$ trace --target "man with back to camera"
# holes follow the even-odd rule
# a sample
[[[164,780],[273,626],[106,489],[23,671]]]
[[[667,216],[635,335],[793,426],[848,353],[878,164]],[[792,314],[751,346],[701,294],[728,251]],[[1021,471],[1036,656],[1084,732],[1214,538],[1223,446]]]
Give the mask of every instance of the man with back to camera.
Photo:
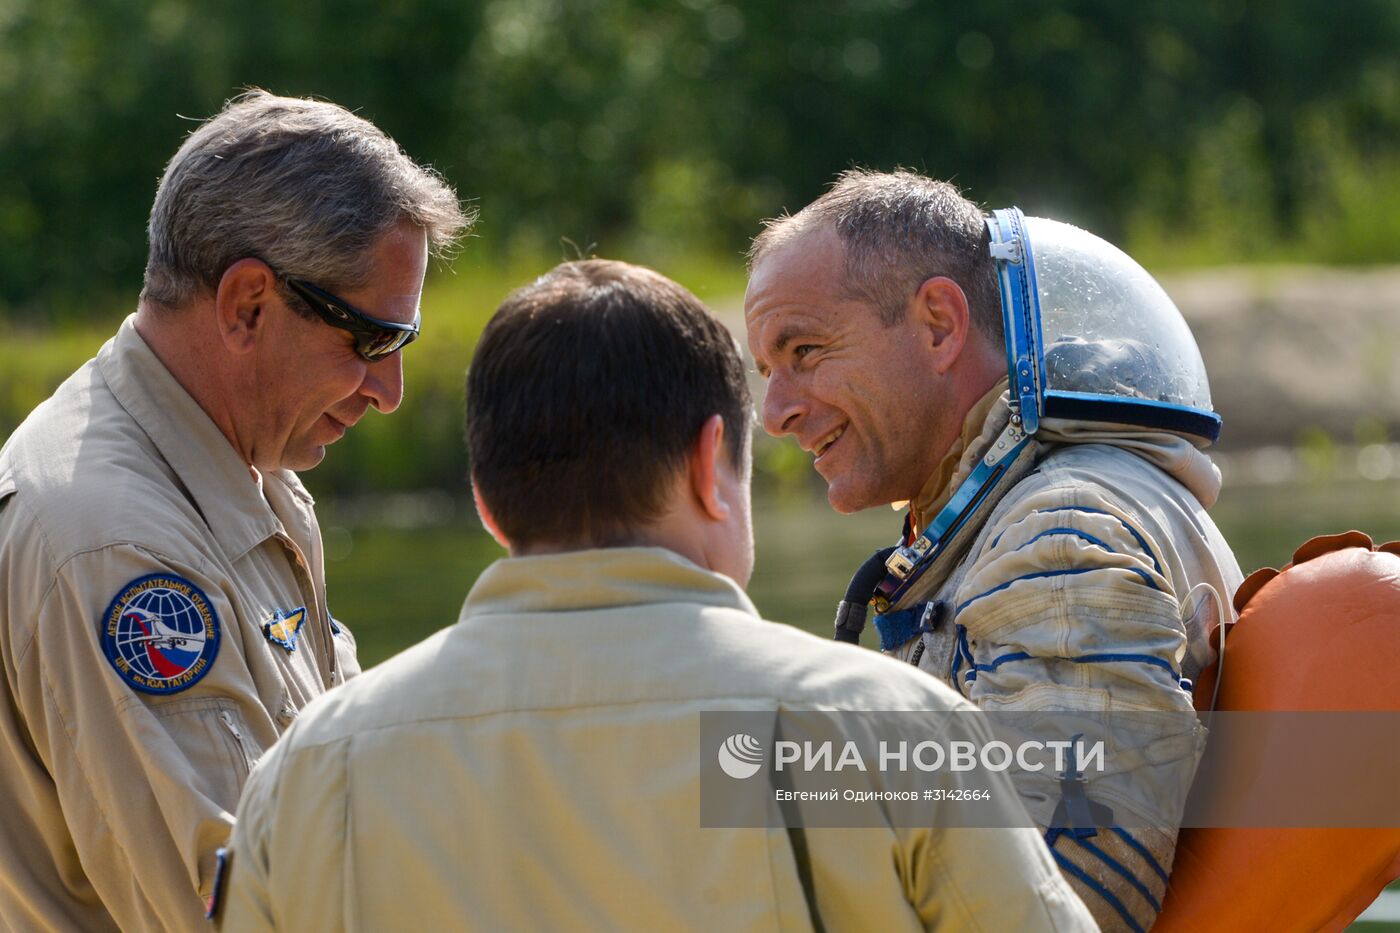
[[[1015,231],[992,242],[987,217],[952,186],[911,173],[852,170],[802,212],[771,221],[753,243],[745,311],[750,349],[767,384],[761,419],[770,435],[791,435],[814,456],[832,507],[842,514],[889,503],[909,503],[902,547],[878,554],[858,575],[838,618],[838,638],[855,641],[868,598],[877,609],[882,650],[946,681],[986,711],[1158,711],[1163,768],[1115,775],[1112,800],[1026,799],[1060,867],[1105,929],[1147,929],[1160,908],[1175,845],[1176,824],[1162,826],[1149,816],[1188,790],[1201,746],[1188,682],[1210,659],[1207,632],[1242,579],[1233,555],[1205,511],[1220,491],[1219,473],[1202,450],[1218,433],[1198,352],[1176,309],[1146,273],[1103,241],[1062,224],[1001,212],[992,220]],[[1026,275],[1037,241],[1040,284],[1011,299],[1012,310],[1045,299],[1044,320],[1017,337],[1017,385],[1010,391],[1002,299],[1015,275]],[[1102,310],[1112,304],[1131,326],[1111,339],[1077,330],[1107,327]],[[1104,827],[1108,812],[1136,815],[1148,828]],[[1040,413],[1032,377],[1043,364],[1046,408]],[[1177,391],[1175,366],[1197,377],[1189,391]],[[1164,374],[1156,362],[1170,345],[1177,354]],[[1038,338],[1049,346],[1041,359],[1023,349]],[[1047,282],[1068,285],[1051,302]]]
[[[7,685],[0,709],[0,928],[146,931],[199,928],[246,773],[309,701],[358,672],[353,641],[327,610],[320,534],[310,498],[292,471],[311,468],[371,408],[391,413],[403,397],[400,349],[419,332],[419,299],[428,253],[448,246],[467,223],[453,191],[434,173],[412,162],[383,131],[333,104],[250,91],[193,131],[165,169],[151,212],[149,260],[138,308],[104,347],[31,414],[0,451],[0,650]]]
[[[749,494],[751,404],[735,340],[691,293],[655,272],[623,263],[593,260],[565,264],[508,297],[480,337],[468,375],[467,426],[474,490],[483,522],[510,552],[476,580],[458,622],[318,702],[255,769],[239,808],[223,922],[226,931],[403,927],[431,929],[1092,929],[1088,913],[1063,883],[1032,828],[953,830],[879,828],[807,831],[804,855],[781,828],[701,829],[699,715],[702,710],[971,710],[950,691],[905,666],[761,620],[742,591],[753,565]],[[1003,775],[985,786],[1023,813]],[[945,716],[973,734],[980,715]],[[949,786],[966,784],[967,775],[944,773]]]

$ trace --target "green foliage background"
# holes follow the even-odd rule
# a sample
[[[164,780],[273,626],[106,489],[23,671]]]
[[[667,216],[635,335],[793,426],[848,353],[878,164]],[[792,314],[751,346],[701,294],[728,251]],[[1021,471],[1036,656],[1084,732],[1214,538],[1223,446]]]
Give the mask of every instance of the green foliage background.
[[[482,212],[482,223],[451,268],[433,269],[425,298],[427,336],[407,356],[407,400],[400,416],[365,421],[307,481],[322,495],[352,496],[381,489],[461,489],[465,473],[459,425],[463,374],[476,334],[505,291],[579,251],[650,263],[721,305],[742,291],[742,252],[762,218],[806,204],[842,167],[907,165],[957,182],[987,206],[1010,203],[1079,223],[1125,246],[1152,269],[1241,261],[1394,262],[1400,254],[1400,5],[1388,0],[1175,1],[993,0],[967,4],[882,0],[734,3],[717,0],[310,0],[291,11],[268,0],[232,4],[154,0],[0,0],[0,438],[93,351],[134,304],[146,253],[142,230],[160,171],[187,131],[244,86],[335,99],[383,125],[414,156],[437,166]],[[792,445],[759,443],[759,480],[779,489],[805,488],[812,475]]]
[[[498,258],[552,252],[560,236],[661,265],[698,252],[737,257],[760,218],[805,202],[847,164],[908,165],[963,183],[976,198],[1072,219],[1159,261],[1190,262],[1301,256],[1344,263],[1395,259],[1400,228],[1400,6],[1390,0],[1240,0],[1121,3],[1116,0],[985,0],[976,4],[875,0],[744,3],[643,0],[310,0],[295,7],[261,0],[233,4],[171,0],[0,0],[0,305],[24,320],[82,319],[113,294],[133,295],[145,257],[140,232],[161,168],[187,130],[243,85],[327,97],[359,110],[391,132],[413,155],[436,165],[483,209],[482,247]]]
[[[459,430],[463,371],[477,332],[506,291],[577,251],[648,262],[710,299],[729,301],[742,289],[742,254],[760,219],[806,203],[845,166],[908,166],[959,182],[976,199],[1072,220],[1122,244],[1152,268],[1243,261],[1387,262],[1400,258],[1400,10],[1394,0],[1218,0],[1064,0],[988,0],[975,4],[877,0],[811,0],[802,4],[713,0],[309,0],[293,9],[267,0],[0,0],[0,439],[105,339],[135,301],[145,257],[143,226],[161,169],[188,130],[246,85],[331,99],[356,109],[392,133],[414,157],[437,166],[482,213],[480,228],[450,269],[434,269],[425,296],[427,336],[409,351],[407,404],[395,419],[368,418],[308,480],[320,494],[350,495],[386,489],[460,489],[465,469]],[[757,451],[760,480],[784,489],[812,478],[792,445],[762,444]]]

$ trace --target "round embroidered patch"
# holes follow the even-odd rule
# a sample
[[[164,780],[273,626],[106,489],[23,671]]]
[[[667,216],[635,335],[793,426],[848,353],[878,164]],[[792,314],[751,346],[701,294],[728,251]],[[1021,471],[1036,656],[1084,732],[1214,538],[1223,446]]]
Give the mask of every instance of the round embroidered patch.
[[[153,694],[169,694],[187,689],[208,673],[216,657],[220,639],[219,620],[211,602],[195,584],[175,574],[161,573],[141,577],[127,584],[112,601],[101,619],[101,642],[104,653],[122,679],[136,689]]]

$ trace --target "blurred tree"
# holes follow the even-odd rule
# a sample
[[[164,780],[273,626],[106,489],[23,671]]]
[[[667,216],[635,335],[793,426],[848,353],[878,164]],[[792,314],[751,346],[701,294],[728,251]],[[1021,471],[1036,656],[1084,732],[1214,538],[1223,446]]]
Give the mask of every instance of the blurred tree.
[[[1400,71],[1400,6],[1388,0],[1177,0],[922,4],[907,0],[810,0],[806,3],[643,0],[309,0],[296,6],[257,0],[232,5],[203,0],[0,0],[0,313],[40,321],[87,315],[94,301],[133,300],[146,253],[140,232],[161,167],[188,128],[245,85],[323,96],[357,109],[391,132],[415,157],[434,163],[484,210],[478,248],[502,256],[557,252],[559,237],[663,266],[696,251],[737,257],[762,217],[805,203],[846,165],[906,165],[959,182],[983,203],[1009,203],[1076,221],[1162,260],[1221,261],[1302,253],[1332,260],[1400,259]]]

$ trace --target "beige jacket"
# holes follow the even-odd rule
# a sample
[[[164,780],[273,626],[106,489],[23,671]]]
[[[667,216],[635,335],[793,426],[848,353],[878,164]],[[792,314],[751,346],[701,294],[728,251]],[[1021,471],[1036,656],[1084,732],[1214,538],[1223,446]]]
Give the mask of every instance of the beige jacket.
[[[1180,436],[1155,431],[1047,419],[1040,429],[1033,468],[974,520],[962,552],[937,565],[894,608],[924,619],[918,607],[934,604],[933,623],[906,638],[881,619],[882,648],[946,681],[982,709],[995,712],[1065,710],[1172,714],[1150,720],[1156,730],[1137,747],[1153,767],[1135,767],[1127,754],[1090,784],[1090,798],[1112,808],[1128,830],[1101,832],[1084,840],[1051,831],[1047,836],[1058,862],[1105,929],[1149,928],[1159,910],[1174,852],[1177,824],[1157,825],[1156,819],[1185,800],[1206,737],[1193,712],[1190,680],[1211,660],[1207,632],[1230,614],[1229,600],[1243,578],[1230,549],[1206,512],[1220,491],[1220,475],[1205,453]],[[1009,412],[1003,395],[973,430],[947,485],[955,486],[967,476],[1007,423]],[[1036,823],[1047,827],[1060,798],[1035,781],[1022,795]],[[1132,747],[1121,734],[1113,744]]]
[[[700,826],[700,781],[701,710],[944,710],[968,707],[948,690],[902,664],[761,620],[738,587],[666,550],[633,548],[503,560],[490,567],[473,587],[458,623],[317,702],[255,770],[240,806],[223,929],[232,933],[269,930],[811,929],[812,922],[790,839],[782,828],[705,829]],[[1059,877],[1034,831],[882,828],[806,831],[817,913],[828,930],[1059,930],[1092,928],[1086,911]]]
[[[247,464],[142,341],[128,318],[115,337],[28,417],[0,454],[0,800],[0,930],[202,929],[204,900],[211,892],[215,854],[230,832],[235,805],[250,767],[310,700],[357,671],[352,640],[327,613],[319,532],[309,496],[291,473],[267,474],[260,490]]]

